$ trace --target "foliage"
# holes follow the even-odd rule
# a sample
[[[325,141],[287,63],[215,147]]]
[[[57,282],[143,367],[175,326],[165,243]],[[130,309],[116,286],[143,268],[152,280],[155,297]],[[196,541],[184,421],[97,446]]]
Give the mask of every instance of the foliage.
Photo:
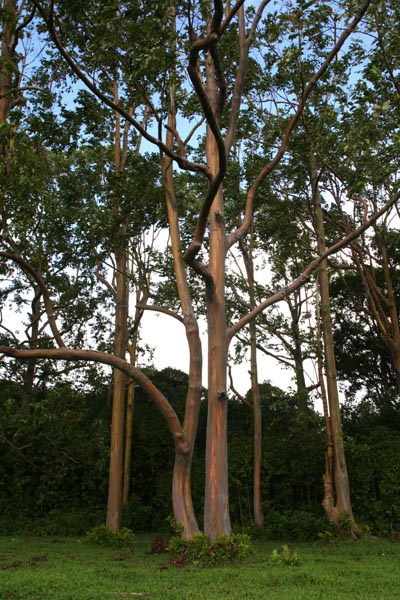
[[[354,521],[354,517],[346,511],[342,511],[338,516],[338,522],[340,529],[344,534],[347,538],[351,532],[354,527],[355,522]]]
[[[266,512],[265,517],[265,523],[264,536],[268,539],[282,539],[290,541],[312,541],[318,539],[321,530],[327,527],[327,522],[321,510],[319,515],[311,512],[293,510],[292,512],[288,511],[279,512],[275,511]]]
[[[288,545],[284,544],[280,552],[276,549],[273,550],[270,558],[273,563],[277,563],[282,565],[291,566],[299,566],[301,561],[296,551],[290,551]]]
[[[206,535],[202,533],[196,533],[192,539],[185,539],[179,536],[173,537],[169,543],[169,550],[175,559],[174,563],[180,566],[192,564],[194,565],[209,566],[246,557],[250,553],[251,549],[250,537],[245,534],[234,534],[230,537],[224,535],[219,537],[211,544]]]
[[[124,549],[133,552],[135,544],[135,537],[132,531],[127,528],[121,528],[119,532],[115,532],[103,525],[98,525],[86,533],[85,540],[90,544],[116,549]]]
[[[28,405],[23,405],[26,397],[21,386],[7,382],[1,382],[0,499],[0,533],[31,532],[52,535],[79,535],[103,521],[107,489],[109,426],[110,416],[105,383],[96,379],[97,390],[81,392],[66,385],[59,385],[36,394]],[[267,385],[262,388],[262,420],[266,438],[263,461],[262,493],[266,527],[260,532],[251,526],[252,463],[251,412],[243,403],[231,400],[229,413],[230,497],[235,531],[249,533],[253,539],[314,540],[329,527],[321,510],[324,434],[319,417],[305,420],[299,416],[292,397]],[[387,406],[379,412],[364,401],[356,406],[347,403],[343,408],[343,424],[356,522],[368,525],[373,535],[388,535],[400,530],[399,484],[400,478],[400,422],[396,408]],[[165,518],[171,514],[170,489],[173,464],[173,447],[167,430],[157,410],[138,388],[136,396],[131,495],[123,516],[123,525],[136,532],[165,530]],[[201,513],[204,476],[204,446],[207,406],[202,402],[199,424],[198,442],[192,475],[193,497],[197,512]],[[152,373],[152,377],[170,398],[176,410],[182,411],[186,380],[183,373],[166,370]],[[154,426],[158,432],[158,437],[153,436]]]

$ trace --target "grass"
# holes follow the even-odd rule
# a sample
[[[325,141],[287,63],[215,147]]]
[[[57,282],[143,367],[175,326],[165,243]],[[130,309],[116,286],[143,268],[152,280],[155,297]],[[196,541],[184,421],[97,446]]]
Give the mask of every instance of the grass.
[[[137,536],[137,548],[134,555],[91,546],[79,539],[0,537],[0,599],[21,600],[108,600],[124,598],[147,598],[157,600],[214,600],[283,600],[393,600],[400,597],[400,543],[382,539],[321,545],[301,544],[289,545],[290,551],[297,553],[301,563],[296,567],[270,558],[274,548],[281,554],[282,542],[255,541],[253,555],[239,562],[212,568],[187,567],[178,569],[169,564],[167,555],[148,555],[153,536]]]

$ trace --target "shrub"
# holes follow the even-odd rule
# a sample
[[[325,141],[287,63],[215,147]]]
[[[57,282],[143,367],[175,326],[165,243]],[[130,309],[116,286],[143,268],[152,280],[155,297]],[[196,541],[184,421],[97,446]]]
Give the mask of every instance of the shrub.
[[[118,532],[116,533],[102,524],[90,530],[85,537],[86,541],[91,544],[116,549],[124,549],[133,552],[134,549],[135,539],[133,532],[127,528],[123,528]]]
[[[282,548],[281,552],[275,549],[273,551],[270,558],[272,562],[277,563],[281,565],[292,566],[299,566],[300,562],[300,558],[296,552],[291,552],[288,545],[284,544]]]
[[[249,535],[244,534],[235,534],[230,537],[224,535],[219,537],[212,543],[209,542],[207,536],[202,533],[196,533],[192,539],[184,539],[180,537],[174,537],[170,540],[169,549],[175,559],[173,562],[179,566],[188,564],[201,565],[211,565],[229,561],[234,559],[246,557],[250,552],[251,546]]]
[[[348,536],[352,530],[355,524],[354,519],[351,514],[346,511],[342,511],[338,516],[338,522],[340,529],[343,533],[343,535]]]

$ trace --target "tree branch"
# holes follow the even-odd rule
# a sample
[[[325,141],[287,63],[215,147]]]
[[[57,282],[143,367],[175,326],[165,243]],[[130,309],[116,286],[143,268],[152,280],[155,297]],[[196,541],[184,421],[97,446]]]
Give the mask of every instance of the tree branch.
[[[234,335],[254,318],[270,306],[282,300],[306,282],[312,274],[327,257],[337,252],[349,244],[366,230],[393,205],[395,204],[400,197],[400,192],[398,192],[377,212],[374,215],[355,230],[331,246],[322,254],[311,261],[306,269],[294,280],[289,284],[282,288],[251,311],[228,330],[227,338],[229,343]]]
[[[32,1],[40,13],[47,26],[53,41],[61,55],[78,77],[97,98],[107,106],[117,112],[127,121],[132,124],[139,133],[148,141],[160,149],[164,153],[174,160],[182,169],[197,172],[201,172],[210,178],[209,169],[206,165],[189,161],[178,154],[172,151],[159,139],[149,134],[145,127],[135,119],[129,113],[100,90],[87,76],[78,65],[63,45],[56,29],[52,15],[48,15],[45,10],[37,0]]]
[[[144,310],[147,310],[161,313],[172,317],[177,320],[181,323],[184,324],[184,319],[177,313],[165,307],[155,305],[151,305],[139,303],[137,303],[136,308]]]
[[[28,262],[23,259],[19,253],[4,251],[0,251],[0,256],[9,259],[18,264],[25,273],[37,283],[42,293],[43,297],[49,324],[55,340],[60,347],[64,347],[65,345],[56,322],[56,317],[52,302],[45,282],[42,276]]]
[[[353,32],[365,14],[372,1],[373,0],[366,0],[362,5],[359,11],[350,24],[344,31],[333,48],[329,53],[320,68],[313,76],[310,80],[301,96],[298,100],[297,110],[291,119],[284,133],[280,146],[277,151],[274,158],[264,166],[248,191],[245,210],[244,218],[241,226],[227,237],[227,248],[229,248],[247,233],[253,217],[253,208],[255,195],[259,187],[264,180],[275,168],[279,163],[286,151],[291,134],[300,119],[309,96],[320,79],[324,74],[348,38]]]
[[[84,349],[72,349],[67,347],[47,349],[37,349],[27,350],[1,345],[0,346],[0,353],[18,359],[43,359],[73,361],[92,362],[104,364],[120,370],[139,384],[162,414],[166,420],[170,431],[173,437],[176,448],[181,452],[186,454],[189,450],[181,424],[176,413],[166,398],[142,371],[124,359],[104,352]]]

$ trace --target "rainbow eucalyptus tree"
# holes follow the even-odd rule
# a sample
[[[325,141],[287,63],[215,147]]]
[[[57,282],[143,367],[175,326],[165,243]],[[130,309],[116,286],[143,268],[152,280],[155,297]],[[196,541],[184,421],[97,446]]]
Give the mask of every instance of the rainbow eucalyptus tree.
[[[29,0],[41,19],[47,36],[59,58],[54,63],[98,99],[99,109],[108,113],[109,123],[113,123],[117,112],[122,123],[159,151],[166,196],[179,309],[176,315],[185,325],[190,354],[188,402],[185,420],[181,423],[171,405],[147,378],[120,353],[105,352],[81,346],[69,347],[62,336],[59,326],[60,313],[54,310],[54,294],[32,264],[22,260],[11,250],[1,252],[2,257],[28,270],[43,292],[46,316],[56,347],[27,350],[17,343],[0,345],[1,353],[18,358],[39,357],[60,360],[96,361],[119,369],[142,386],[165,417],[175,442],[176,456],[173,491],[175,517],[184,527],[184,535],[191,536],[197,529],[190,493],[190,471],[200,396],[201,346],[191,295],[191,277],[202,286],[208,333],[208,404],[204,529],[211,541],[222,534],[230,535],[227,441],[227,365],[229,345],[235,335],[263,311],[302,285],[325,258],[348,243],[369,226],[376,215],[311,261],[296,277],[233,323],[228,323],[225,297],[226,285],[227,252],[247,237],[252,224],[255,204],[264,184],[288,151],[290,140],[317,85],[340,59],[339,53],[361,21],[372,0],[358,3],[350,19],[338,4],[334,18],[325,22],[326,4],[313,11],[311,26],[302,33],[312,41],[321,19],[330,30],[329,48],[318,54],[296,87],[284,89],[288,102],[282,113],[278,100],[280,91],[270,80],[277,67],[281,74],[299,64],[293,49],[293,32],[307,7],[301,2],[291,3],[273,12],[269,0],[262,0],[255,9],[242,0],[233,4],[219,0],[178,4],[171,1],[114,4],[92,0],[84,4],[76,2]],[[226,218],[227,163],[234,147],[241,140],[247,152],[246,138],[257,139],[252,151],[258,166],[242,195],[235,224]],[[174,182],[183,170],[197,181],[198,193],[189,211],[180,201]],[[242,117],[248,107],[260,100],[251,130],[246,131]],[[274,37],[277,22],[290,16],[285,38]],[[184,247],[179,233],[189,218],[191,234]],[[88,127],[97,126],[97,111],[86,115]],[[119,95],[110,87],[118,72]],[[282,117],[277,127],[274,116],[278,110]],[[258,78],[252,80],[258,62]]]

